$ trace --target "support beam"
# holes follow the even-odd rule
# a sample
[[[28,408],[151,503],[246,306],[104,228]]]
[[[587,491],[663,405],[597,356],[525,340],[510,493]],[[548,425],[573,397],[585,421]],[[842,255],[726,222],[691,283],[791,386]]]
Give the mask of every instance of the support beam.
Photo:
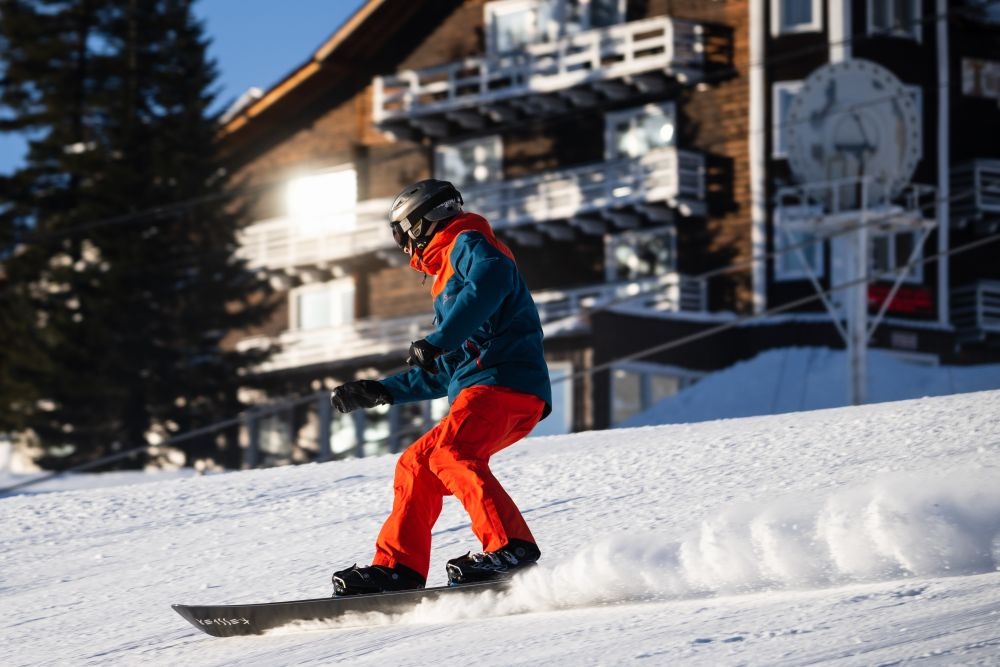
[[[491,105],[483,108],[483,111],[493,122],[503,124],[515,122],[520,117],[518,111],[507,106],[495,105]]]
[[[574,106],[587,108],[595,106],[599,104],[600,100],[599,96],[592,90],[585,88],[574,88],[560,92],[563,97],[570,101]]]
[[[602,236],[608,231],[608,225],[604,220],[596,218],[580,216],[576,216],[569,220],[569,224],[579,229],[584,233],[593,236]]]
[[[244,425],[246,429],[248,442],[244,455],[243,465],[244,469],[253,469],[257,466],[259,457],[260,433],[259,417],[254,411],[250,411],[244,418]]]
[[[646,94],[661,94],[667,91],[669,83],[660,73],[647,73],[634,76],[631,78],[632,82],[641,93]]]
[[[642,222],[641,216],[635,213],[626,211],[607,210],[602,212],[603,216],[614,224],[618,229],[636,229],[640,227]]]
[[[620,81],[608,80],[610,81],[600,81],[593,84],[594,88],[607,98],[613,101],[619,101],[632,96],[634,92],[632,87]]]
[[[330,438],[331,434],[332,408],[329,399],[325,393],[317,394],[317,415],[318,419],[317,440],[318,452],[317,461],[322,462],[329,461],[332,455]]]
[[[510,236],[514,241],[520,245],[528,247],[540,247],[544,244],[544,239],[542,235],[536,231],[522,228],[520,229],[511,229],[505,230],[505,234]]]
[[[449,135],[449,125],[445,120],[438,118],[416,118],[409,120],[410,124],[424,135],[436,138],[441,138]]]
[[[552,239],[557,241],[568,242],[573,241],[576,237],[576,231],[571,227],[553,223],[546,223],[538,226],[540,231]]]
[[[472,111],[462,110],[464,111],[453,111],[446,114],[447,118],[465,129],[472,130],[480,130],[486,126],[486,119],[479,113]]]
[[[676,214],[674,210],[665,206],[650,204],[640,204],[635,208],[651,221],[658,224],[673,223],[676,219]]]

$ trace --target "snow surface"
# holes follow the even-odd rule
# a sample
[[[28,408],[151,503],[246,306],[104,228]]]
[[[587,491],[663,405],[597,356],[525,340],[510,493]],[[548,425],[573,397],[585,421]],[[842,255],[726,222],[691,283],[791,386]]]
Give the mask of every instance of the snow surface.
[[[216,639],[200,633],[169,608],[171,603],[236,603],[326,596],[332,569],[370,559],[372,541],[391,502],[393,456],[177,479],[126,486],[27,494],[0,499],[0,665],[303,665],[326,664],[376,665],[833,664],[1000,664],[1000,390],[814,412],[530,439],[497,455],[493,468],[522,507],[543,549],[542,565],[520,577],[510,593],[424,606],[395,618],[373,615],[326,626],[286,627],[262,637]],[[444,560],[477,547],[458,503],[450,499],[437,526],[430,584],[444,583]]]
[[[848,405],[848,359],[845,351],[816,347],[797,347],[771,350],[707,376],[696,384],[657,403],[647,410],[624,421],[623,427],[686,423],[717,419],[764,415],[838,407]],[[868,403],[875,403],[996,389],[1000,389],[1000,364],[969,366],[928,365],[905,360],[894,354],[874,349],[868,351]]]

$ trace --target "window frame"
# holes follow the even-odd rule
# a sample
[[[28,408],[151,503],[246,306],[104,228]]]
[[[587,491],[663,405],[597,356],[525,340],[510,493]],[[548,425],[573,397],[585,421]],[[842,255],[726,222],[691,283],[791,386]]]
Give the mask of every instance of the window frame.
[[[289,330],[297,332],[315,331],[333,327],[348,326],[357,321],[357,286],[353,277],[347,276],[320,283],[312,283],[292,288],[289,293]],[[344,292],[351,291],[351,316],[349,321],[336,324],[332,324],[322,327],[304,328],[301,323],[301,309],[299,301],[300,297],[311,292],[326,292],[331,293],[342,286],[349,286],[349,290],[343,288]]]
[[[627,119],[630,123],[638,119],[654,115],[650,112],[654,110],[661,112],[655,115],[668,116],[673,119],[674,131],[670,145],[661,148],[677,148],[678,125],[677,106],[676,101],[665,101],[667,102],[652,103],[611,112],[605,113],[605,142],[604,155],[606,161],[622,159],[639,159],[634,156],[618,156],[615,149],[617,144],[614,140],[616,126]]]
[[[357,206],[359,202],[359,187],[358,171],[353,163],[345,163],[336,166],[298,174],[288,180],[285,184],[285,201],[284,214],[287,219],[294,222],[298,233],[307,236],[318,236],[334,232],[351,232],[357,228]],[[292,191],[296,184],[300,184],[308,180],[319,179],[326,176],[349,172],[354,176],[354,200],[344,206],[330,207],[318,211],[310,212],[303,210],[295,210]],[[341,201],[341,197],[331,198],[331,201]],[[336,220],[338,224],[330,225],[331,220]]]
[[[772,159],[788,159],[787,142],[782,141],[787,120],[787,113],[783,115],[780,111],[782,93],[790,92],[793,99],[803,87],[804,80],[787,80],[772,83],[771,100],[772,117],[771,128],[772,132],[771,153]]]
[[[677,227],[671,224],[661,226],[652,228],[632,230],[624,230],[611,234],[605,235],[604,243],[605,281],[611,283],[640,280],[678,272]],[[620,240],[629,241],[634,248],[638,248],[649,238],[666,234],[669,238],[671,265],[664,274],[641,275],[622,278],[616,276],[613,244]]]
[[[823,207],[816,205],[803,205],[795,207],[782,207],[774,209],[773,218],[774,245],[773,278],[774,282],[789,282],[810,280],[809,272],[802,268],[798,269],[782,268],[782,259],[790,256],[797,258],[797,254],[793,251],[783,252],[783,248],[787,243],[786,239],[780,228],[784,221],[782,213],[793,208],[800,209],[806,215],[823,215]],[[821,238],[815,238],[815,243],[812,247],[815,254],[815,262],[812,268],[812,273],[817,280],[822,279],[826,276],[826,241]],[[798,237],[811,236],[806,232],[791,232]],[[791,242],[795,244],[805,242],[805,238],[799,238]],[[803,252],[809,251],[808,247],[803,248]]]
[[[786,24],[782,5],[783,0],[771,0],[770,8],[771,14],[771,37],[812,32],[823,32],[823,4],[821,0],[810,0],[812,12],[812,21],[808,23],[797,24],[793,26]]]
[[[436,178],[452,182],[458,187],[474,187],[504,180],[504,148],[502,136],[498,134],[492,134],[472,138],[457,142],[437,144],[434,148],[433,158],[434,162],[434,173]],[[488,150],[494,150],[497,157],[496,172],[495,176],[483,181],[460,182],[455,180],[445,173],[443,168],[444,154],[451,152],[458,153],[464,145],[492,144]]]
[[[553,385],[558,382],[564,385],[564,397],[560,404],[556,404],[557,394],[553,393],[552,413],[531,431],[530,436],[557,435],[572,433],[574,422],[574,383],[572,379],[574,368],[571,361],[547,361],[549,372],[550,381]],[[561,417],[562,421],[556,428],[552,428],[555,423],[555,419]],[[540,427],[543,432],[537,432]]]
[[[892,14],[889,18],[890,25],[894,23],[895,15],[894,0],[866,0],[866,23],[867,35],[873,35],[903,39],[910,39],[922,44],[923,24],[923,9],[921,0],[904,0],[910,3],[913,11],[914,22],[910,31],[902,32],[894,28],[884,29],[876,29],[873,24],[875,2],[882,2],[887,4],[887,15]]]
[[[594,0],[579,0],[587,9],[580,14],[582,19],[579,23],[569,24],[569,0],[552,0],[554,31],[543,26],[536,26],[535,39],[524,46],[561,39],[570,34],[591,29],[589,6]],[[538,7],[546,0],[494,0],[484,4],[483,14],[486,54],[493,56],[517,52],[518,48],[507,51],[498,51],[498,47],[494,24],[497,16]],[[624,22],[627,15],[627,0],[614,0],[618,23]],[[539,35],[545,35],[545,39],[539,39]]]
[[[899,258],[898,243],[898,237],[906,234],[911,236],[914,244],[919,240],[920,235],[919,231],[903,231],[899,232],[873,235],[869,240],[870,248],[870,269],[878,274],[894,271],[909,260],[909,256]],[[924,264],[921,260],[924,256],[924,249],[922,246],[915,259],[915,263],[902,279],[902,283],[913,285],[922,285],[924,281]],[[885,239],[888,245],[887,254],[889,266],[879,268],[875,263],[875,241]]]
[[[660,401],[678,394],[695,384],[704,377],[706,373],[672,365],[638,361],[630,361],[613,364],[610,370],[611,380],[610,410],[609,419],[613,427],[647,410]],[[630,373],[639,376],[639,411],[616,421],[614,407],[615,397],[615,377],[618,372]],[[675,379],[678,381],[677,393],[655,399],[652,396],[651,379],[653,375]]]

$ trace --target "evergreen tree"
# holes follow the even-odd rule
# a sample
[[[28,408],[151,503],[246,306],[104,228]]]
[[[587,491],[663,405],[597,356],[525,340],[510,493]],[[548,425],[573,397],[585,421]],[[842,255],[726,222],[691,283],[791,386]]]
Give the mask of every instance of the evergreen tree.
[[[12,384],[0,389],[0,428],[30,427],[47,449],[42,463],[54,468],[89,461],[117,450],[146,443],[151,428],[167,436],[231,417],[239,408],[236,395],[242,369],[258,360],[221,349],[223,335],[261,321],[267,314],[256,298],[267,289],[234,258],[239,213],[225,196],[227,184],[214,152],[215,120],[210,114],[216,70],[207,57],[207,39],[187,0],[46,0],[40,3],[0,0],[0,44],[4,75],[0,88],[0,102],[9,112],[3,129],[35,132],[25,167],[0,183],[0,226],[16,242],[7,245],[5,285],[0,290],[37,318],[36,335],[9,340]],[[239,453],[231,437],[226,447],[211,437],[187,447],[192,456],[210,455],[224,464],[236,465]],[[9,400],[18,383],[26,383],[38,394],[30,400]]]

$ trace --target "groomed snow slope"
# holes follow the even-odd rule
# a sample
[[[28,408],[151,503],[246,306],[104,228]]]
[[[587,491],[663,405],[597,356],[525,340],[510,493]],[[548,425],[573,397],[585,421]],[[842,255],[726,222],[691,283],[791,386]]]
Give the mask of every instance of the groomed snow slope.
[[[311,664],[427,665],[766,664],[874,664],[921,658],[933,664],[999,664],[1000,648],[1000,391],[870,406],[529,440],[495,457],[494,469],[524,509],[543,548],[543,564],[521,578],[510,595],[421,608],[400,618],[353,618],[335,627],[289,627],[264,637],[213,639],[195,630],[169,608],[171,603],[245,602],[328,595],[331,569],[370,558],[371,544],[390,502],[393,458],[385,457],[94,489],[15,496],[0,500],[0,664],[306,665]],[[451,500],[437,525],[430,584],[443,584],[445,559],[477,547],[459,505]]]

